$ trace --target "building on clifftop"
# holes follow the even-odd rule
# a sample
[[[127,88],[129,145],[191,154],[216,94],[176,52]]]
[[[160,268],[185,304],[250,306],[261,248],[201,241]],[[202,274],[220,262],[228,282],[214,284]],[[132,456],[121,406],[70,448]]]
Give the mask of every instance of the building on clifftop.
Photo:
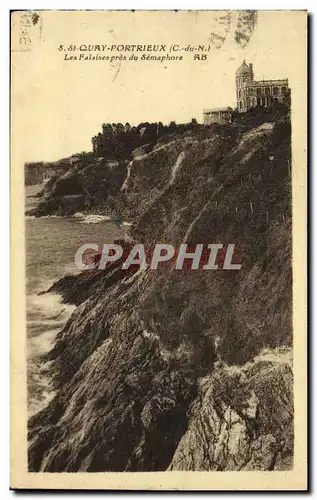
[[[282,79],[258,80],[254,80],[253,64],[248,65],[244,60],[242,64],[236,72],[236,89],[237,111],[240,113],[244,113],[253,107],[260,106],[266,107],[270,106],[275,102],[286,104],[288,103],[290,91],[287,78]]]
[[[231,121],[232,112],[232,108],[228,107],[223,107],[225,108],[220,108],[206,109],[203,111],[204,119],[204,125],[209,125],[213,123],[230,123]]]
[[[244,113],[254,107],[269,107],[276,103],[280,103],[290,106],[290,91],[287,78],[282,79],[258,80],[254,80],[253,64],[246,64],[245,59],[236,72],[236,91],[237,113]],[[203,110],[204,124],[209,125],[213,123],[231,123],[233,109],[229,107],[207,109]]]

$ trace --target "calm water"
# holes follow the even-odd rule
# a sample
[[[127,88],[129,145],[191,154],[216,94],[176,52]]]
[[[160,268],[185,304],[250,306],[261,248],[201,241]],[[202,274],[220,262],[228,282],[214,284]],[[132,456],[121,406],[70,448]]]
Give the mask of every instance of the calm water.
[[[53,344],[56,335],[64,325],[72,311],[74,307],[61,304],[61,297],[56,294],[38,295],[38,292],[46,290],[54,282],[68,273],[76,273],[74,262],[74,255],[81,244],[89,242],[98,243],[110,242],[117,238],[122,238],[124,234],[123,230],[103,218],[91,216],[84,217],[79,215],[75,217],[47,217],[38,219],[26,217],[25,221],[26,235],[27,321],[28,389],[28,407],[30,415],[34,414],[47,404],[53,396],[50,386],[50,381],[44,373],[44,366],[40,359],[41,355],[49,351]],[[32,197],[42,186],[26,186],[26,209],[32,208],[38,200]]]

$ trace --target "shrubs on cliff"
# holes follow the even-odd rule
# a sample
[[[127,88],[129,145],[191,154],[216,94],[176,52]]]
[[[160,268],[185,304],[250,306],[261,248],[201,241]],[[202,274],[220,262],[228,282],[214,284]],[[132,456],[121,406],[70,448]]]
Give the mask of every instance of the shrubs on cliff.
[[[252,126],[259,125],[263,123],[268,122],[290,121],[290,95],[286,100],[286,104],[278,102],[278,100],[273,101],[270,106],[263,106],[259,105],[251,108],[245,113],[239,113],[237,110],[233,112],[232,117],[232,123],[251,124]]]
[[[129,158],[133,150],[145,144],[151,144],[153,146],[166,135],[170,135],[175,133],[180,134],[187,130],[191,130],[197,126],[197,121],[193,118],[191,123],[177,125],[173,122],[166,126],[159,122],[152,123],[144,122],[136,126],[131,126],[128,122],[124,125],[120,123],[107,123],[102,125],[102,132],[92,138],[93,151],[98,156],[106,157],[108,159],[118,159]]]

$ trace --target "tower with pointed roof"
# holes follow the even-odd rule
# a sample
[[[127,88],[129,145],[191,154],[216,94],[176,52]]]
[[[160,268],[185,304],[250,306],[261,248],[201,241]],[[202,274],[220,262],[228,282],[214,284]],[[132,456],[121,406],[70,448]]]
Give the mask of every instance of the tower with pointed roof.
[[[253,72],[253,68],[252,64],[248,65],[245,60],[244,60],[240,67],[236,70],[236,81],[237,103],[237,107],[239,112],[243,112],[247,111],[248,107],[247,96],[248,98],[248,93],[247,89],[248,85],[252,84],[254,77]]]

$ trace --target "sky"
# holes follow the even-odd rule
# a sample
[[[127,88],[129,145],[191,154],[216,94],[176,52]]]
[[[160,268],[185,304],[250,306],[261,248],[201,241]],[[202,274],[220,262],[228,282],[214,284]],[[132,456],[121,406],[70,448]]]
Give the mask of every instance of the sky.
[[[51,161],[85,150],[91,150],[91,137],[101,131],[102,122],[117,122],[137,124],[143,121],[187,122],[194,118],[201,122],[203,108],[222,106],[235,106],[235,72],[244,59],[253,63],[255,79],[288,77],[292,91],[299,83],[298,72],[303,52],[304,37],[299,25],[300,11],[259,11],[257,26],[247,46],[243,48],[237,45],[231,31],[220,48],[212,48],[206,61],[194,61],[192,53],[186,53],[182,62],[122,61],[121,64],[102,61],[64,61],[65,52],[57,50],[59,46],[90,44],[178,44],[182,46],[200,44],[209,45],[211,32],[223,33],[223,28],[217,24],[218,13],[214,11],[196,12],[85,12],[81,11],[65,12],[47,12],[40,13],[40,23],[30,29],[31,49],[26,52],[19,51],[19,39],[21,27],[21,12],[13,16],[12,33],[12,147],[16,149],[19,161]]]

